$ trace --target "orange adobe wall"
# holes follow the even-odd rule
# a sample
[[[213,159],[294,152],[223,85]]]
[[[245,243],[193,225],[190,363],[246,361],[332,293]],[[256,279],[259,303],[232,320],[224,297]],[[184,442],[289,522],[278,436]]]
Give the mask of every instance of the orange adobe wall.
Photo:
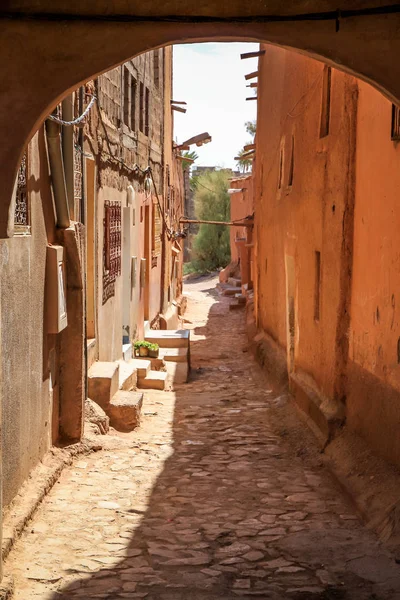
[[[262,45],[265,53],[259,60],[257,133],[256,140],[255,194],[257,277],[255,284],[257,295],[256,317],[258,327],[265,332],[270,343],[277,349],[282,369],[286,366],[291,376],[301,376],[323,401],[327,399],[340,403],[345,395],[342,373],[347,361],[347,342],[351,253],[354,192],[354,179],[351,167],[354,161],[356,100],[357,85],[354,78],[332,69],[330,75],[330,109],[329,132],[321,132],[322,114],[327,73],[324,64],[296,53],[278,47]]]
[[[391,141],[392,104],[368,84],[359,81],[357,132],[355,220],[354,227],[354,252],[348,377],[347,408],[347,421],[350,427],[356,430],[385,458],[400,464],[400,250],[399,234],[400,230],[400,148],[397,141]]]

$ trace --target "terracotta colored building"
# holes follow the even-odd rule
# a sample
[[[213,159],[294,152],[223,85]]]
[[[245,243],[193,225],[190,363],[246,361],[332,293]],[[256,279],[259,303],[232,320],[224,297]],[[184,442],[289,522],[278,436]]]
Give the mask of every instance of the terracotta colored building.
[[[179,220],[183,213],[183,175],[180,161],[175,160],[172,138],[171,90],[172,86],[172,51],[171,46],[142,55],[88,83],[66,98],[54,113],[55,120],[48,119],[28,144],[13,193],[14,237],[3,241],[0,252],[2,337],[2,387],[4,398],[2,410],[3,490],[4,505],[8,506],[25,480],[53,444],[78,441],[82,438],[88,369],[96,359],[112,362],[130,356],[132,342],[143,336],[145,327],[174,324],[182,282],[182,252],[179,240]],[[70,121],[87,110],[87,115],[74,126],[63,125],[58,119]]]
[[[289,376],[290,387],[298,403],[315,421],[327,439],[334,434],[336,426],[346,423],[387,459],[400,464],[400,443],[397,433],[400,417],[399,323],[396,314],[398,273],[396,233],[400,214],[396,201],[399,185],[400,150],[397,145],[399,130],[398,110],[378,92],[365,83],[307,57],[279,48],[265,45],[259,60],[258,89],[258,111],[254,184],[256,227],[255,315],[257,327],[264,333],[258,337],[261,360],[283,381]]]
[[[253,274],[254,258],[252,228],[241,226],[232,226],[230,229],[230,239],[231,259],[232,263],[236,263],[239,267],[242,284],[248,284],[253,281],[254,272]],[[231,221],[239,221],[253,216],[254,210],[253,177],[251,174],[230,180],[230,217]]]

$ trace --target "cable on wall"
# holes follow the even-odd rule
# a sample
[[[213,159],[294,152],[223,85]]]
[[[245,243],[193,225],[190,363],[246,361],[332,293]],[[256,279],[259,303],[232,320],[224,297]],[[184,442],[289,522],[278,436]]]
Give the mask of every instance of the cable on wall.
[[[72,126],[77,125],[83,122],[85,118],[88,114],[93,106],[97,98],[96,95],[92,95],[91,99],[88,105],[82,114],[73,120],[71,121],[66,121],[51,113],[47,118],[60,124],[64,126]]]

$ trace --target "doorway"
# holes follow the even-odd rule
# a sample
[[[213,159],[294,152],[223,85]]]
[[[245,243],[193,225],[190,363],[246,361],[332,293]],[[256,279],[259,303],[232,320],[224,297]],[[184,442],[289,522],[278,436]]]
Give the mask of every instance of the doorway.
[[[130,327],[131,287],[132,289],[131,274],[131,225],[130,221],[131,209],[129,206],[123,208],[122,221],[122,287],[122,344],[129,344],[131,336]]]
[[[95,204],[96,192],[96,167],[94,159],[86,156],[85,158],[86,202],[86,326],[87,348],[87,368],[89,369],[97,357],[96,338],[96,268],[97,264],[96,259],[96,239],[95,235],[96,227],[96,208]]]
[[[149,320],[150,308],[150,280],[151,258],[151,250],[150,243],[151,239],[150,232],[151,222],[150,205],[148,204],[144,206],[145,213],[144,216],[145,220],[144,224],[145,234],[144,244],[145,272],[144,299],[144,320],[147,321]]]

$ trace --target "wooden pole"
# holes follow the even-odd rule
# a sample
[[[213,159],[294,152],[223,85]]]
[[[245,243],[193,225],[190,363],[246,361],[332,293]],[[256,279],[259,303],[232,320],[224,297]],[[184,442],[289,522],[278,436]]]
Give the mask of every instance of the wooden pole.
[[[179,223],[186,224],[207,224],[220,225],[229,226],[248,227],[252,227],[254,223],[252,219],[248,221],[232,222],[216,221],[194,220],[181,218]]]
[[[256,77],[258,77],[259,73],[260,72],[256,71],[251,73],[250,73],[246,75],[245,74],[245,79],[246,81],[252,79]]]

